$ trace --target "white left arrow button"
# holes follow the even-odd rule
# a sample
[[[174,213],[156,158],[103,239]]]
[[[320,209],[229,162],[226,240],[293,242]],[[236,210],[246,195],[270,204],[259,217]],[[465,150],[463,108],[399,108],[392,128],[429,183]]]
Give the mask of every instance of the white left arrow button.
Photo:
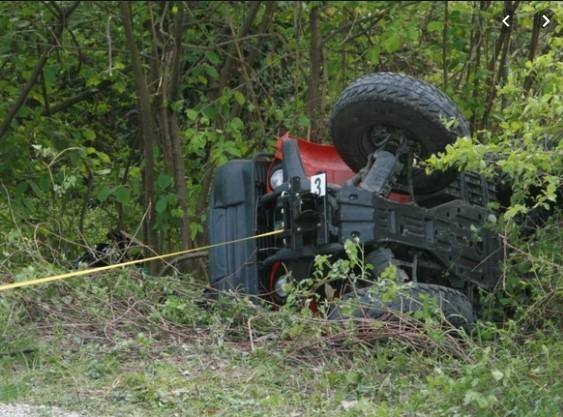
[[[510,15],[506,15],[502,21],[502,22],[506,27],[510,27],[510,23],[509,25],[508,21],[510,19]]]

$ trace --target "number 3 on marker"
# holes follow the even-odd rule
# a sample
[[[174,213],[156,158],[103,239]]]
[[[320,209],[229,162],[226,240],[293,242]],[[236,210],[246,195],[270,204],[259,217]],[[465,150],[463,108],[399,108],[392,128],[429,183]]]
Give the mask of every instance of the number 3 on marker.
[[[311,177],[311,193],[316,194],[320,196],[325,196],[326,194],[326,173],[321,173]]]

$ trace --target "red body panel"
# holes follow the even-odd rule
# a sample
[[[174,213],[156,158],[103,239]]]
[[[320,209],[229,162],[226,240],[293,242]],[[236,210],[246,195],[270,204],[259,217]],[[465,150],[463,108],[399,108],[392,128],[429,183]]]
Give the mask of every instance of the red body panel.
[[[293,139],[297,141],[298,146],[304,170],[308,177],[322,172],[326,172],[327,178],[327,182],[331,184],[342,185],[348,180],[352,178],[355,174],[342,159],[334,146],[330,145],[313,143],[303,139],[290,137],[289,133],[286,133],[277,139],[276,146],[275,157],[274,161],[270,166],[270,172],[272,166],[277,162],[283,159],[282,145],[285,140]],[[389,200],[400,203],[407,203],[411,201],[410,196],[406,194],[393,191],[388,196]],[[271,191],[268,182],[267,189]]]
[[[327,173],[327,182],[340,185],[353,177],[355,173],[349,168],[339,155],[334,146],[314,143],[302,139],[290,137],[297,141],[305,173],[310,176],[323,172]],[[289,133],[286,133],[277,140],[276,146],[275,159],[279,161],[283,159],[282,148],[282,142],[290,138]]]

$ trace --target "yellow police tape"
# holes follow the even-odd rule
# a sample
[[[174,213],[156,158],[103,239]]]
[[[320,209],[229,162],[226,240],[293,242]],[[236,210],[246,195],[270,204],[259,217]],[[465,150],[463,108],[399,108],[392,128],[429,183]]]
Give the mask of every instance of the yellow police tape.
[[[63,280],[69,278],[91,274],[146,262],[174,257],[190,253],[214,248],[228,245],[250,240],[281,234],[284,230],[282,229],[271,231],[257,235],[200,247],[176,252],[123,262],[116,264],[71,272],[48,277],[33,279],[31,280],[0,285],[0,292],[12,289],[42,284],[55,281]]]

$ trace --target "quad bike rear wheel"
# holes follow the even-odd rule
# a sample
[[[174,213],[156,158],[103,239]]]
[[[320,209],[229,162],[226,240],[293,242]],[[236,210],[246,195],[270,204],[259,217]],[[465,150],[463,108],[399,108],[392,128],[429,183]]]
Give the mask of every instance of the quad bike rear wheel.
[[[351,317],[362,318],[369,318],[378,320],[391,321],[397,320],[401,317],[397,314],[411,314],[421,310],[427,298],[434,299],[445,319],[455,327],[469,328],[474,323],[476,319],[472,303],[463,293],[452,288],[433,284],[411,282],[403,286],[399,291],[399,295],[390,301],[383,301],[368,288],[364,288],[343,297],[343,301],[350,300],[352,305]],[[340,320],[348,318],[343,312],[340,305],[334,308],[328,317],[333,320]]]
[[[425,160],[432,154],[442,151],[458,137],[471,135],[468,124],[451,99],[438,89],[427,83],[409,76],[395,73],[376,73],[356,80],[344,90],[334,105],[331,117],[330,128],[333,143],[344,161],[356,172],[366,165],[369,155],[385,146],[390,137],[400,135],[406,139],[411,154],[407,162],[411,165]],[[455,179],[457,173],[454,169],[425,176],[423,168],[414,166],[411,174],[413,191],[419,195],[439,191]]]

